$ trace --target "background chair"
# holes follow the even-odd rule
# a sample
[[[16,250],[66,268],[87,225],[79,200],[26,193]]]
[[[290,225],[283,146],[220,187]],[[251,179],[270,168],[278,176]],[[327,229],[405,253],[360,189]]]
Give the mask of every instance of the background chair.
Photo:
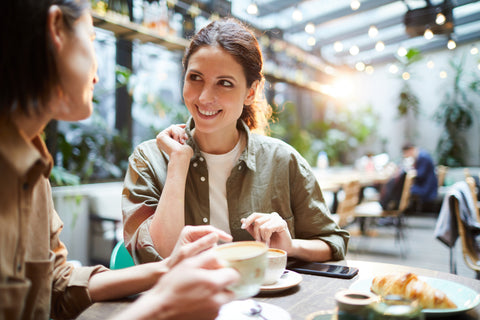
[[[132,266],[134,266],[134,262],[130,254],[126,248],[124,244],[124,240],[122,238],[115,246],[112,252],[110,260],[110,269],[114,270],[117,269],[121,269],[126,268]]]
[[[355,209],[355,217],[363,221],[361,228],[362,233],[367,234],[368,230],[366,230],[367,220],[372,220],[376,221],[380,218],[388,218],[390,222],[389,224],[395,226],[395,239],[400,248],[400,253],[402,257],[406,257],[406,251],[404,229],[404,212],[409,208],[411,194],[410,190],[416,175],[414,169],[406,174],[402,190],[400,201],[397,209],[393,210],[385,210],[378,201],[367,202],[357,205]]]
[[[456,197],[451,197],[450,199],[453,203],[453,205],[457,223],[458,231],[461,241],[463,258],[467,266],[471,269],[476,272],[476,279],[480,279],[480,258],[475,247],[475,239],[472,234],[467,231],[467,223],[462,220],[462,216],[460,208],[459,201]],[[478,213],[478,209],[475,213],[470,213],[476,220],[476,222],[479,222]],[[476,203],[476,193],[472,194],[474,202]],[[454,266],[454,270],[456,270],[456,266]]]
[[[342,186],[343,196],[344,194],[343,200],[339,201],[339,203],[336,212],[332,215],[334,219],[339,226],[343,228],[348,226],[352,224],[355,219],[355,209],[358,204],[361,190],[361,186],[359,180],[353,180],[346,183]]]
[[[438,186],[439,188],[443,187],[445,183],[445,179],[448,169],[448,167],[443,165],[437,165],[436,168],[436,173],[438,182]]]

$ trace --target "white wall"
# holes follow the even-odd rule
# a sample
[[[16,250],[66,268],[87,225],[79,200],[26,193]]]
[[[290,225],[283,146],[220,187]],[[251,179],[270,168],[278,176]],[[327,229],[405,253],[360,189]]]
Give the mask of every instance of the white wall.
[[[477,67],[480,63],[480,54],[472,55],[470,51],[472,44],[457,47],[454,51],[444,50],[425,54],[423,59],[411,66],[412,73],[409,83],[420,102],[421,114],[417,120],[418,136],[413,142],[434,154],[437,143],[442,129],[433,119],[433,115],[442,101],[446,92],[452,90],[454,73],[449,64],[449,60],[454,58],[457,63],[465,54],[464,75],[463,84],[467,85],[472,82],[474,73],[480,79],[480,71]],[[392,74],[389,70],[390,64],[374,66],[374,72],[370,75],[364,72],[358,72],[352,78],[355,91],[355,100],[358,105],[371,104],[380,116],[379,136],[387,138],[386,150],[392,158],[400,157],[402,144],[406,142],[404,132],[405,120],[397,118],[397,107],[399,100],[399,95],[402,85],[402,80],[399,74]],[[469,131],[468,145],[470,150],[467,165],[474,166],[480,166],[480,142],[479,138],[480,132],[479,120],[480,114],[480,96],[469,90],[468,99],[474,103],[477,113],[477,117],[473,126]],[[440,71],[447,71],[447,78],[441,79],[439,75]],[[434,61],[434,68],[430,69],[426,65],[429,60]],[[480,48],[480,44],[476,44],[476,48]]]

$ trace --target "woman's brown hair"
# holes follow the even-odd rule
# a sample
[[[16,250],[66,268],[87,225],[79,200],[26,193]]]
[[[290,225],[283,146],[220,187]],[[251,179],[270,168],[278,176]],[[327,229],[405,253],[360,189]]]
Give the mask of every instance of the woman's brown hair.
[[[263,90],[264,78],[262,73],[263,61],[262,54],[257,40],[254,34],[245,26],[240,22],[232,18],[227,18],[210,23],[199,31],[192,39],[183,59],[183,65],[184,71],[187,70],[190,57],[200,48],[206,46],[219,46],[228,53],[242,66],[247,82],[247,87],[250,88],[257,79],[260,85],[257,89],[257,95],[254,101],[251,105],[244,105],[243,111],[240,118],[245,122],[252,131],[264,133],[268,126],[268,121],[272,112],[271,108],[267,103],[263,95]]]

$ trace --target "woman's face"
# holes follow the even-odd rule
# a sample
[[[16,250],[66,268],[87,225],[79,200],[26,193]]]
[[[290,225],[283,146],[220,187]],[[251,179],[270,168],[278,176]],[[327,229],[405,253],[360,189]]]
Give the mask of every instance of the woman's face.
[[[60,96],[62,101],[62,107],[58,109],[56,119],[67,121],[75,121],[84,119],[90,116],[92,112],[92,103],[94,84],[98,82],[97,69],[97,62],[94,47],[94,43],[95,34],[91,16],[87,11],[74,23],[72,31],[68,33],[64,40],[64,44],[57,54],[58,60],[57,60],[61,86],[61,91]]]
[[[236,130],[236,123],[242,113],[244,104],[248,105],[253,102],[255,90],[247,87],[246,80],[242,66],[228,53],[221,48],[213,46],[204,46],[197,50],[190,58],[186,72],[183,93],[184,100],[187,107],[195,122],[195,128],[196,132],[225,134],[231,130]]]

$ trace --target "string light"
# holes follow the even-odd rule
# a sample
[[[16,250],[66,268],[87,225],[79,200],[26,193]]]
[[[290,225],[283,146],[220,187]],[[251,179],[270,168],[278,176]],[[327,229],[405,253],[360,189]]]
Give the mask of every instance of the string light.
[[[404,72],[402,75],[402,79],[405,80],[409,80],[410,78],[410,74],[408,72]]]
[[[247,9],[247,13],[251,15],[257,15],[258,13],[258,8],[256,3],[255,2],[251,2],[248,6]]]
[[[378,51],[379,52],[384,50],[385,49],[385,45],[382,41],[378,41],[375,46],[376,51]]]
[[[446,17],[442,13],[438,13],[436,16],[436,17],[435,21],[437,25],[443,25],[446,21]]]
[[[432,39],[433,37],[433,33],[431,29],[429,28],[427,28],[424,33],[424,38],[428,40]]]
[[[340,52],[343,51],[343,46],[342,42],[338,41],[337,40],[334,44],[334,49],[336,52]]]
[[[456,48],[456,43],[453,39],[449,39],[447,44],[447,48],[450,50],[452,50]]]
[[[403,47],[402,46],[397,50],[397,54],[402,57],[405,56],[406,56],[407,52],[407,50]]]
[[[309,34],[313,34],[315,31],[315,25],[312,23],[310,22],[306,24],[305,28],[305,32],[307,32]]]
[[[369,27],[368,34],[370,38],[373,38],[377,36],[378,34],[378,30],[376,26],[373,25]]]
[[[365,64],[362,62],[360,61],[356,63],[355,66],[356,70],[361,72],[362,71],[366,70],[365,69]]]
[[[355,10],[359,9],[360,5],[361,5],[359,0],[352,0],[350,4],[351,9],[354,11],[357,11]]]
[[[358,51],[360,51],[358,46],[354,45],[355,46],[350,47],[349,51],[351,55],[355,56],[356,55],[360,52]]]
[[[307,40],[307,44],[312,47],[315,46],[316,42],[316,39],[313,37],[309,37]]]
[[[434,62],[431,60],[430,59],[427,63],[427,67],[430,69],[433,69],[434,67]]]
[[[368,74],[372,74],[374,71],[374,67],[370,65],[368,65],[367,67],[366,65],[365,72]]]
[[[440,78],[444,79],[447,78],[447,72],[445,71],[441,71],[439,74]]]
[[[479,53],[479,51],[477,47],[473,46],[470,50],[470,53],[473,55],[475,55]]]
[[[297,8],[299,7],[295,7],[295,8],[292,14],[292,18],[293,20],[298,22],[303,20],[303,16],[302,12]]]
[[[398,67],[394,64],[391,64],[389,67],[389,72],[393,74],[395,74],[399,71]]]

